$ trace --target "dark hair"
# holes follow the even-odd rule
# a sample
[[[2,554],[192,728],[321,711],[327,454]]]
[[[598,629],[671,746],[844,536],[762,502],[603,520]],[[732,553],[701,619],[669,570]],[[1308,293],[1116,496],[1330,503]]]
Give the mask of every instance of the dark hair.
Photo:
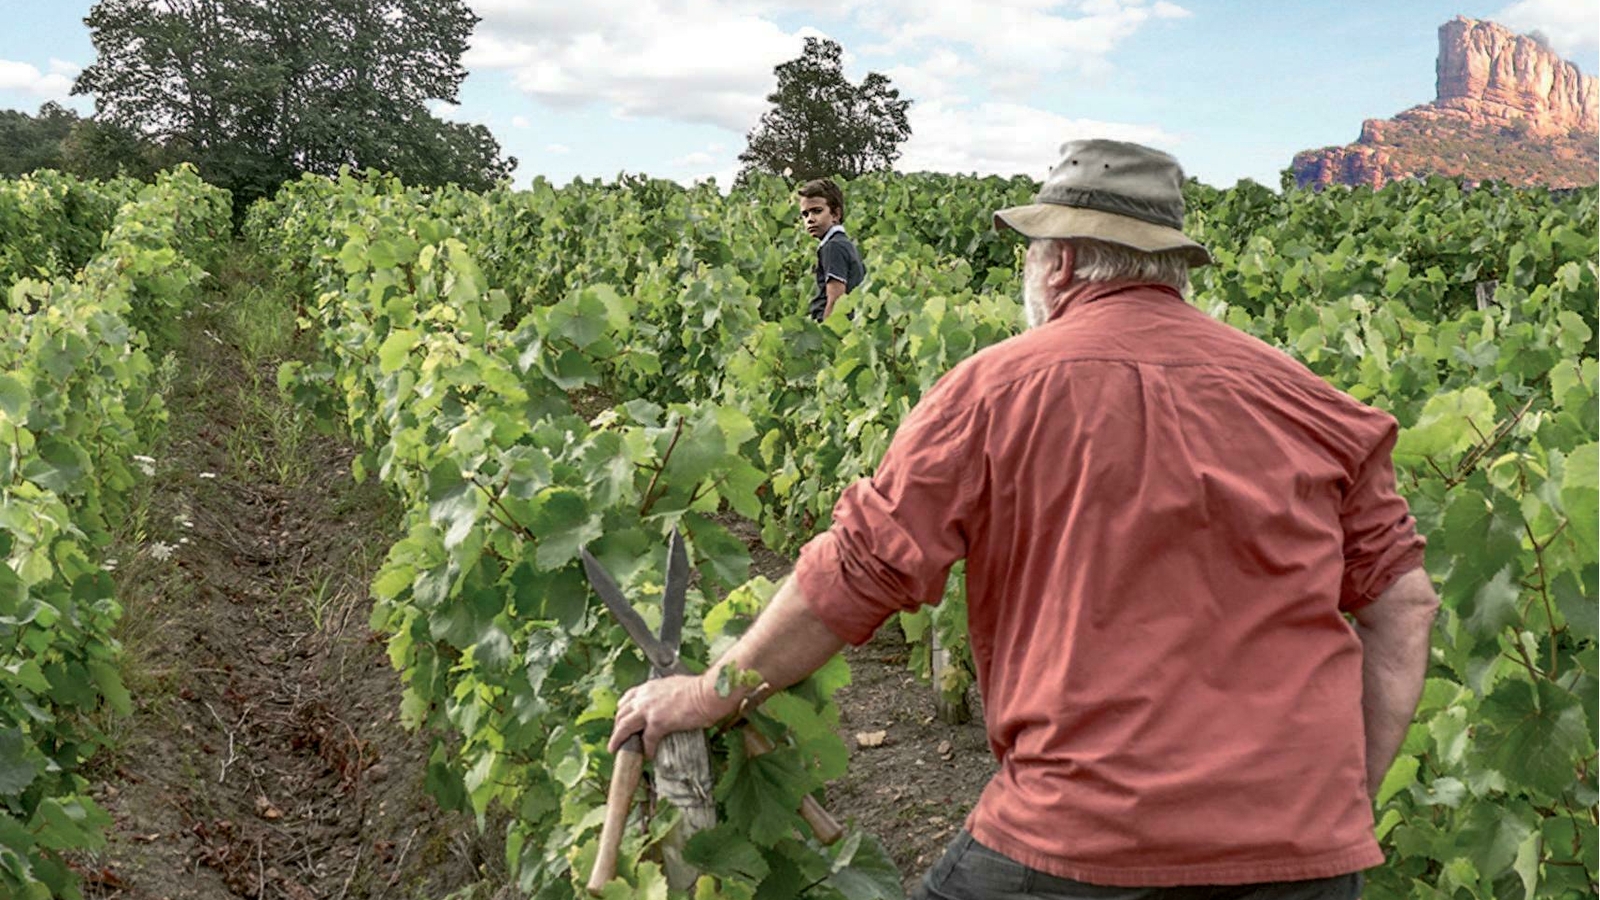
[[[834,181],[828,178],[809,180],[799,188],[797,192],[800,197],[825,199],[837,220],[842,223],[844,219],[844,197],[841,189]]]

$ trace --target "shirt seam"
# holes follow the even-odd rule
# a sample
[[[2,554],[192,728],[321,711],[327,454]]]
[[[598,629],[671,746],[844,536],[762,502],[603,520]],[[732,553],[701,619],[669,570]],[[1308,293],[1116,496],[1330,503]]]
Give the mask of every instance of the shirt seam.
[[[1033,368],[1012,375],[986,389],[984,397],[959,402],[955,405],[983,405],[990,393],[1006,390],[1029,378],[1079,363],[1100,362],[1120,363],[1135,366],[1147,365],[1165,368],[1210,368],[1222,371],[1245,373],[1258,376],[1271,377],[1277,374],[1271,366],[1247,363],[1243,364],[1220,362],[1212,360],[1144,360],[1132,357],[1091,355],[1046,361]],[[1346,393],[1322,380],[1312,372],[1310,378],[1278,382],[1284,386],[1292,387],[1309,394],[1320,394],[1322,399],[1349,398]],[[1290,356],[1284,354],[1286,361],[1297,362]],[[1284,352],[1273,347],[1276,352]]]

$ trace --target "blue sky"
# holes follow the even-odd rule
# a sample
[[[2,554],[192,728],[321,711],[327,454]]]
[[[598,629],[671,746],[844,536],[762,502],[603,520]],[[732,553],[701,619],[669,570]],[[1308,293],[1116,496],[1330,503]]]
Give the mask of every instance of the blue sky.
[[[1364,118],[1382,118],[1433,99],[1438,26],[1459,14],[1547,34],[1553,46],[1590,76],[1600,68],[1600,4],[1590,0],[1497,0],[1485,3],[1426,0],[1348,0],[1340,3],[1239,0],[851,0],[803,3],[789,0],[468,0],[481,19],[464,62],[469,71],[457,104],[437,106],[448,119],[485,123],[519,164],[514,177],[519,186],[540,174],[554,182],[640,172],[685,181],[711,176],[725,185],[776,81],[772,67],[799,54],[805,35],[828,36],[845,47],[847,77],[881,71],[914,102],[899,169],[1044,175],[1063,140],[1100,136],[1140,141],[1174,152],[1190,174],[1219,187],[1248,177],[1273,187],[1296,151],[1354,141]],[[73,74],[95,57],[83,19],[92,3],[0,1],[0,107],[32,110],[51,98],[91,114],[92,98],[67,96]]]

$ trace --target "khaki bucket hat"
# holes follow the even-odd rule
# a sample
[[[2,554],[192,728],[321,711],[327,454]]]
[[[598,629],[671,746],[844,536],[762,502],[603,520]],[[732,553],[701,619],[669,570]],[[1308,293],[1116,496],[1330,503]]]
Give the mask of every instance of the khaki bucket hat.
[[[1182,196],[1183,172],[1177,160],[1169,154],[1133,143],[1100,139],[1068,141],[1061,146],[1062,159],[1050,173],[1032,204],[999,210],[994,214],[996,229],[1008,227],[1031,239],[1060,238],[1090,238],[1119,244],[1147,252],[1182,250],[1192,268],[1212,263],[1209,252],[1182,232],[1185,204]]]

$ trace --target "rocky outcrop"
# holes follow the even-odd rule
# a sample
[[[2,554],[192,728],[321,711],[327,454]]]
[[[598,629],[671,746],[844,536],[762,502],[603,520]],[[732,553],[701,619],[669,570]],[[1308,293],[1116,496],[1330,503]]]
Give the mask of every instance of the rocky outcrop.
[[[1298,153],[1291,165],[1297,184],[1318,186],[1336,183],[1377,187],[1394,180],[1427,173],[1568,187],[1596,183],[1596,143],[1600,136],[1600,83],[1532,37],[1519,35],[1495,23],[1458,17],[1440,27],[1435,101],[1408,109],[1389,120],[1367,119],[1355,144]]]
[[[1366,185],[1375,189],[1405,174],[1392,165],[1389,153],[1385,149],[1359,144],[1349,146],[1325,148],[1321,150],[1303,152],[1295,157],[1293,167],[1298,186],[1320,188],[1331,184]]]
[[[1592,134],[1600,132],[1600,98],[1595,77],[1583,75],[1575,64],[1566,61],[1534,38],[1518,35],[1495,23],[1458,17],[1440,27],[1440,54],[1436,65],[1437,100],[1410,112],[1460,116],[1481,127],[1509,127],[1520,121],[1525,123],[1529,136],[1565,135],[1575,130]]]

